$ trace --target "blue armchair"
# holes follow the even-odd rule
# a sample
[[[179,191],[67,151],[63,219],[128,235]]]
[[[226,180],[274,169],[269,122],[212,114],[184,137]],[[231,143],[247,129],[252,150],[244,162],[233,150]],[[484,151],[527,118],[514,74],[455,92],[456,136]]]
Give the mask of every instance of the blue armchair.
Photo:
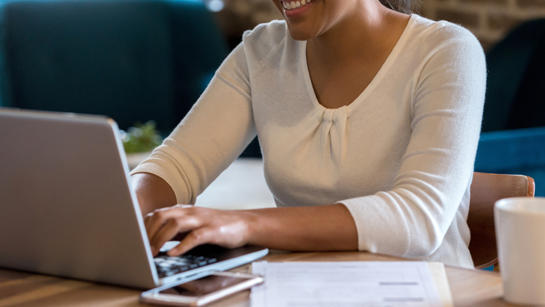
[[[8,1],[0,4],[0,106],[57,111],[64,111],[107,115],[115,119],[122,129],[137,123],[155,119],[158,128],[163,134],[168,133],[186,113],[207,85],[209,80],[228,52],[226,44],[213,18],[202,2],[198,0],[45,0],[41,1]]]
[[[500,173],[523,174],[532,177],[536,182],[536,196],[545,196],[545,127],[538,128],[534,128],[507,130],[492,132],[485,132],[481,134],[475,166],[476,170],[484,172]]]
[[[517,27],[487,53],[487,59],[489,71],[487,86],[487,94],[483,119],[483,130],[479,144],[475,165],[476,171],[502,173],[519,173],[534,177],[536,185],[536,196],[545,196],[545,19],[539,19],[524,23]]]

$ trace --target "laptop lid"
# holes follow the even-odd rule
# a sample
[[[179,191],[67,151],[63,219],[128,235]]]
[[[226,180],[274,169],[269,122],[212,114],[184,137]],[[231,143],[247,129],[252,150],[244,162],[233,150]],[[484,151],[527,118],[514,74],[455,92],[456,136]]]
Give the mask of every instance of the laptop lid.
[[[0,224],[0,244],[3,248],[0,254],[0,266],[4,267],[135,287],[149,288],[159,283],[147,239],[145,229],[135,196],[128,184],[128,168],[121,143],[117,135],[117,126],[112,120],[99,116],[80,116],[69,114],[23,111],[0,109],[0,206],[3,218]]]
[[[215,262],[159,278],[149,246],[144,224],[136,198],[130,187],[128,167],[116,124],[110,119],[99,116],[87,116],[64,113],[36,112],[4,109],[0,109],[0,168],[0,209],[6,218],[0,225],[0,246],[5,247],[0,255],[0,267],[4,267],[141,288],[148,288],[165,283],[187,281],[245,264],[268,254],[267,248],[248,246],[235,249],[227,249],[211,246],[198,247],[189,253],[214,258]]]

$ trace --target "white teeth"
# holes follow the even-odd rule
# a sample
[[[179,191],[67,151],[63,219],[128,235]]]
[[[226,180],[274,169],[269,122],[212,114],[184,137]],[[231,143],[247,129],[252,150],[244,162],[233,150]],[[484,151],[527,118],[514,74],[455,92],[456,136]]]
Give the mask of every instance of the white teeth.
[[[298,8],[305,5],[310,3],[313,0],[303,0],[291,1],[287,0],[289,1],[282,1],[282,5],[284,9],[288,10]]]

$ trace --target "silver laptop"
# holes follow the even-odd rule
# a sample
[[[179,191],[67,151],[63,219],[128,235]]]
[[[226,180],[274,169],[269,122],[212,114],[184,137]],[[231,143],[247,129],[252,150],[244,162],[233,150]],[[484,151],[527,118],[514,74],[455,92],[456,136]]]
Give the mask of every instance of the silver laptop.
[[[0,108],[0,267],[8,268],[140,288],[149,288],[168,283],[194,279],[245,264],[266,255],[268,250],[260,247],[248,246],[236,249],[226,249],[216,246],[201,246],[180,257],[167,257],[164,253],[153,259],[136,196],[131,189],[127,163],[116,123],[110,119],[99,116],[86,116],[62,113],[34,112]]]

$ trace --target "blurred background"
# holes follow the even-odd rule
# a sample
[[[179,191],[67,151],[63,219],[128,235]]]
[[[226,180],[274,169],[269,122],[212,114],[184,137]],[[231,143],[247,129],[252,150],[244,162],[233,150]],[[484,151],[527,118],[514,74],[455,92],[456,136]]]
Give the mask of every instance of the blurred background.
[[[114,118],[125,131],[129,152],[149,151],[175,127],[195,102],[224,58],[240,41],[242,33],[260,23],[282,18],[270,0],[0,0],[0,106],[17,108],[101,114]],[[545,195],[545,0],[423,0],[417,13],[435,20],[443,19],[465,26],[477,36],[486,52],[489,71],[483,128],[475,168],[480,171],[503,173],[521,173],[535,178],[537,195]],[[241,154],[246,157],[260,157],[259,145],[255,141]],[[155,123],[130,128],[150,121]]]

